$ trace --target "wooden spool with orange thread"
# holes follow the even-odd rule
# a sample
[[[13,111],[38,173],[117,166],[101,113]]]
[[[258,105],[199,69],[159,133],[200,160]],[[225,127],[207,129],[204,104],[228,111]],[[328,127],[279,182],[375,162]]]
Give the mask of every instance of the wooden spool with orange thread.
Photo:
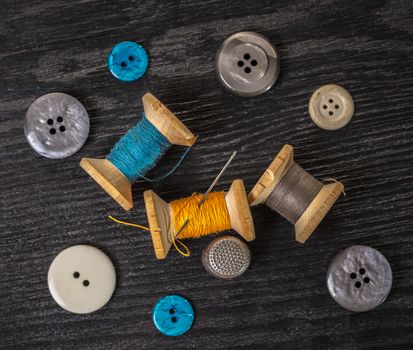
[[[171,204],[166,202],[151,190],[144,191],[144,200],[152,239],[156,257],[159,259],[165,259],[172,244],[171,237],[180,238],[175,236],[181,227],[175,227],[174,220],[174,215]],[[251,241],[255,239],[255,231],[252,217],[244,185],[242,180],[234,180],[229,190],[225,195],[226,208],[228,212],[230,220],[231,228],[243,237],[246,241]],[[188,217],[189,221],[192,218]]]

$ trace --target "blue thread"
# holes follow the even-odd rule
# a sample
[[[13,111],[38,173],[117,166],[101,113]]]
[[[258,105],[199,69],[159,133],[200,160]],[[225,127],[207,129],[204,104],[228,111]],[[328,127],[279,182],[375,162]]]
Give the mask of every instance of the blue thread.
[[[149,179],[144,176],[149,170],[153,168],[160,159],[172,145],[165,136],[161,134],[155,126],[143,115],[142,119],[117,142],[111,151],[107,158],[115,167],[123,173],[131,183],[135,182],[139,177],[152,182],[158,181],[172,174],[179,166],[189,151],[190,147],[186,150],[179,161],[170,171],[158,178],[154,179]]]

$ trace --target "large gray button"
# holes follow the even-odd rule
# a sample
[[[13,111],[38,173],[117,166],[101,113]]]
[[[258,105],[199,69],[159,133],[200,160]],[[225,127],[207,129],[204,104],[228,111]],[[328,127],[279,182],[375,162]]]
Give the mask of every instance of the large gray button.
[[[98,249],[92,246],[84,245],[77,245],[66,249],[57,255],[49,268],[48,277],[48,284],[50,292],[55,301],[63,308],[71,312],[80,314],[89,313],[97,310],[104,306],[110,299],[114,291],[116,283],[116,275],[114,267],[108,256]]]
[[[381,304],[386,298],[391,290],[392,282],[392,270],[386,258],[379,252],[371,247],[358,245],[350,247],[337,254],[332,261],[329,266],[327,274],[327,283],[328,289],[331,295],[336,302],[343,307],[351,311],[360,312],[371,310]]]
[[[58,159],[67,157],[77,152],[83,145],[88,137],[90,124],[88,114],[84,107],[78,100],[71,96],[63,93],[51,93],[42,96],[33,102],[26,113],[24,127],[25,134],[28,141],[32,148],[39,154],[48,158]]]
[[[251,256],[247,245],[238,238],[230,236],[224,236],[214,240],[203,250],[202,261],[205,268],[210,274],[216,277],[225,279],[237,277],[245,272],[250,264]]]
[[[238,95],[250,97],[259,95],[265,92],[271,88],[277,79],[279,74],[279,57],[277,52],[268,39],[254,32],[241,32],[233,35],[226,39],[221,46],[217,54],[216,61],[216,68],[219,80],[229,90]]]

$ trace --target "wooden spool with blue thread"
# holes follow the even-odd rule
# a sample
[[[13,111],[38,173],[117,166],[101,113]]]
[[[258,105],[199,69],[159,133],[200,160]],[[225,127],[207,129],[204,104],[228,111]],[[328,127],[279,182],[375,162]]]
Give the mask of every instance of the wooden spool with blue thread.
[[[298,242],[303,243],[308,239],[332,207],[342,192],[344,188],[343,184],[335,180],[333,183],[327,184],[320,183],[319,189],[303,212],[297,218],[297,220],[288,220],[295,225],[295,237]],[[279,184],[283,181],[285,176],[288,172],[295,165],[293,157],[293,147],[287,144],[282,149],[275,158],[266,170],[248,195],[248,199],[251,206],[265,203]],[[307,176],[312,176],[307,173]]]
[[[103,159],[83,158],[80,163],[81,167],[125,210],[129,210],[133,207],[132,190],[132,182],[108,159]],[[171,145],[191,146],[196,142],[196,138],[188,128],[164,105],[151,93],[146,93],[142,98],[145,118],[164,136]]]

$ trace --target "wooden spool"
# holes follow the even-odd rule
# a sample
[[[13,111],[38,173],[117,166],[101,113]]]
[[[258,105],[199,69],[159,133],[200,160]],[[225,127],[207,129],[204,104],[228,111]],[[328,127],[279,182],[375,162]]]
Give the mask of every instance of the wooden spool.
[[[328,212],[332,207],[344,189],[343,183],[337,182],[328,184],[324,185],[295,224],[295,237],[298,242],[303,243],[308,239]],[[293,163],[293,147],[289,145],[285,145],[255,185],[249,194],[248,199],[251,206],[257,205],[266,201],[268,197],[281,180]]]
[[[79,165],[125,210],[129,210],[133,207],[132,192],[132,185],[124,175],[107,159],[103,159],[83,158]],[[159,131],[163,135],[167,138],[170,143],[174,145],[191,146],[196,142],[196,138],[176,116],[151,93],[146,93],[142,98],[145,116]]]
[[[144,191],[144,200],[152,238],[155,254],[158,259],[165,259],[172,244],[171,238],[176,236],[173,214],[171,205],[163,200],[151,190]],[[255,233],[253,221],[243,181],[238,179],[233,181],[229,190],[226,194],[225,199],[230,219],[232,229],[241,235],[245,240],[250,241],[255,240]]]

